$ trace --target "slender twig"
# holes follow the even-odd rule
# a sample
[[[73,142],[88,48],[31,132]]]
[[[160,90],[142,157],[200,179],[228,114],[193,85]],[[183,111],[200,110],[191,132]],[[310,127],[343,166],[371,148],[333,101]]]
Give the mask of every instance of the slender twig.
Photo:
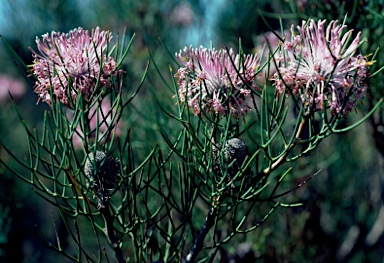
[[[268,174],[272,171],[278,167],[282,164],[283,164],[286,159],[286,158],[288,155],[297,144],[297,142],[293,142],[281,157],[273,163],[272,163],[271,167],[267,168],[264,170],[264,174]],[[306,118],[303,118],[299,126],[295,136],[296,141],[300,140],[300,136],[306,123]]]

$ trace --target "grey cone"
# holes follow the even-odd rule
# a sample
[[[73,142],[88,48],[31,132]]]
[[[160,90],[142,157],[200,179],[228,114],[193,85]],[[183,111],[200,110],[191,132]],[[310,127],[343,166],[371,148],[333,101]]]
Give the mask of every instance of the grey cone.
[[[87,186],[94,190],[98,191],[107,190],[112,190],[116,188],[120,171],[120,163],[119,159],[111,156],[107,156],[103,151],[96,151],[96,159],[93,153],[89,153],[84,168],[84,173],[86,177],[87,181]],[[95,164],[97,172],[95,174],[94,168]]]
[[[227,140],[224,146],[221,150],[223,153],[223,165],[230,165],[235,159],[235,162],[229,167],[227,167],[227,175],[231,180],[235,176],[240,169],[243,163],[246,158],[246,156],[250,157],[251,153],[248,147],[243,141],[238,138],[233,138],[228,140]],[[222,172],[220,168],[220,164],[219,149],[214,148],[213,153],[213,171],[216,176],[222,176]],[[243,174],[247,174],[251,171],[248,168],[246,172],[245,170]]]

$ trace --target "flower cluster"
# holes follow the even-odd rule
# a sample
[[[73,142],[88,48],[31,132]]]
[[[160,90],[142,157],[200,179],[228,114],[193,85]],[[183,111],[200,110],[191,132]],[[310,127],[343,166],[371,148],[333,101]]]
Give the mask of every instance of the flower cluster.
[[[284,43],[280,58],[278,59],[281,63],[279,69],[271,79],[276,87],[278,93],[281,94],[286,91],[293,95],[298,95],[306,110],[307,114],[311,112],[329,107],[332,114],[341,114],[346,115],[355,107],[356,103],[361,97],[365,90],[364,80],[367,76],[367,67],[370,63],[361,54],[355,55],[356,51],[361,43],[360,38],[361,33],[360,31],[350,44],[348,40],[352,37],[353,29],[343,33],[347,26],[343,25],[338,25],[337,21],[331,21],[325,31],[325,20],[320,21],[316,24],[314,20],[307,21],[303,21],[302,26],[297,27],[300,34],[296,35],[292,26],[292,36],[291,40]]]
[[[106,54],[108,45],[112,38],[112,34],[108,31],[103,31],[98,27],[93,29],[90,36],[88,31],[81,28],[74,29],[68,33],[52,32],[50,36],[48,33],[42,36],[42,40],[36,38],[37,46],[39,53],[30,48],[34,58],[34,62],[32,66],[32,70],[37,79],[35,86],[35,92],[39,95],[39,99],[50,104],[52,99],[50,94],[53,94],[59,101],[68,106],[69,106],[72,98],[74,102],[80,93],[87,99],[93,92],[97,83],[102,87],[111,88],[111,77],[120,73],[116,69],[116,63],[114,59]]]
[[[226,115],[231,111],[234,117],[246,114],[249,109],[245,98],[250,97],[251,89],[256,88],[255,83],[259,66],[259,57],[255,55],[244,55],[236,54],[231,50],[222,50],[209,49],[201,47],[197,49],[185,47],[185,49],[176,54],[177,59],[184,66],[179,69],[176,75],[178,79],[179,91],[179,97],[181,102],[187,101],[188,104],[193,110],[196,115],[202,112],[213,112],[217,114]]]

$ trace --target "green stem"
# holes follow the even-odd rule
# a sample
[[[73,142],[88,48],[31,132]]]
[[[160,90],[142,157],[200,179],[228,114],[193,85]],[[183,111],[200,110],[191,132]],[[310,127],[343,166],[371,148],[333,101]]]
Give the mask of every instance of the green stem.
[[[296,142],[293,142],[288,148],[282,156],[277,160],[268,168],[267,167],[264,171],[263,170],[264,174],[268,174],[271,173],[271,172],[282,164],[283,164],[286,159],[288,155],[297,144]],[[305,118],[303,118],[299,126],[295,136],[296,141],[299,140],[300,140],[300,136],[306,123],[307,119]]]

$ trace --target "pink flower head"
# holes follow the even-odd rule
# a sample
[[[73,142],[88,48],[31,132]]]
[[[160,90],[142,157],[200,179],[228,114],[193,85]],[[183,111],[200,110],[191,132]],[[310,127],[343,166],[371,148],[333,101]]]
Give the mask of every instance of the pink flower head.
[[[0,74],[0,102],[2,102],[9,98],[9,92],[15,100],[21,97],[26,92],[26,88],[24,84],[21,80],[13,78],[12,76],[4,74]]]
[[[183,26],[187,26],[192,24],[194,18],[194,14],[192,8],[188,2],[183,2],[178,5],[174,7],[170,15],[170,19],[174,24]]]
[[[186,48],[175,55],[183,67],[179,69],[176,75],[178,79],[180,102],[186,101],[193,110],[196,115],[202,112],[212,112],[222,115],[227,115],[231,110],[234,117],[245,114],[250,110],[245,100],[250,97],[251,89],[256,88],[255,83],[257,76],[259,64],[259,57],[255,55],[247,55],[243,56],[238,54],[235,55],[231,48],[229,51],[222,50],[209,49],[201,47],[197,49],[184,47]]]
[[[306,113],[330,107],[332,114],[340,113],[345,116],[353,109],[365,90],[364,80],[367,75],[367,67],[370,63],[361,54],[355,55],[356,51],[361,43],[360,38],[361,33],[360,31],[351,43],[348,41],[352,34],[353,30],[342,33],[346,29],[346,25],[338,25],[337,21],[331,21],[325,30],[325,20],[320,20],[317,24],[313,19],[307,22],[304,20],[301,27],[298,26],[299,35],[295,34],[293,26],[291,27],[292,35],[291,41],[285,41],[281,56],[281,66],[271,79],[274,83],[279,94],[287,91],[293,95],[297,95],[305,108],[307,109]]]
[[[118,137],[121,133],[121,122],[117,122],[115,119],[115,110],[111,108],[111,103],[109,99],[105,98],[99,103],[97,103],[93,106],[91,108],[88,115],[90,119],[89,122],[89,126],[92,138],[96,138],[96,129],[98,125],[98,131],[97,138],[100,139],[103,135],[102,142],[106,140],[106,135],[110,135],[114,132]],[[76,132],[73,134],[72,141],[75,148],[81,148],[83,144],[83,140],[85,140],[84,135],[79,124],[76,128]],[[70,113],[69,119],[73,119],[72,118],[71,113]],[[111,132],[111,134],[108,134],[109,129]]]
[[[106,54],[108,45],[112,39],[112,34],[108,31],[103,31],[98,27],[92,30],[91,34],[86,30],[80,27],[71,31],[67,34],[53,31],[50,35],[47,33],[42,36],[42,40],[36,38],[38,53],[30,48],[34,58],[34,62],[32,66],[32,70],[37,79],[35,86],[35,92],[39,95],[39,99],[50,104],[52,99],[50,94],[52,94],[65,105],[70,106],[70,97],[75,101],[79,93],[87,98],[92,94],[98,81],[99,81],[99,87],[111,88],[111,82],[110,78],[120,73],[116,68],[116,63],[114,59]]]

